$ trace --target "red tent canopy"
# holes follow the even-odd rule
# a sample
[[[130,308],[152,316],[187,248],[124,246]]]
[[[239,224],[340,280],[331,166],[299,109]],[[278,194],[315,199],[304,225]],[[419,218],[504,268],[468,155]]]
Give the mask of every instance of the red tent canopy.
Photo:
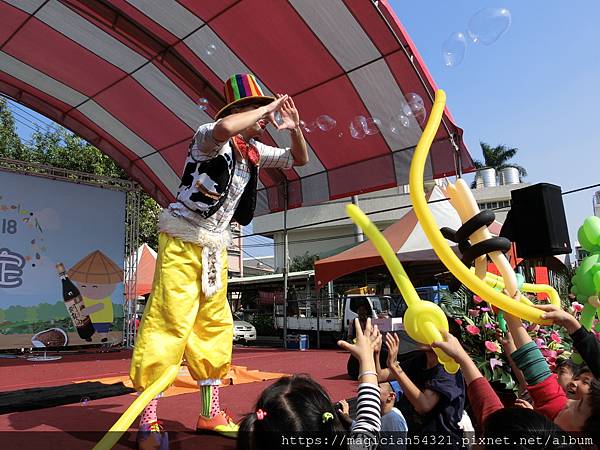
[[[136,298],[147,294],[151,292],[157,256],[155,251],[144,242],[138,249],[135,255],[131,256],[128,261],[128,264],[132,264],[135,257],[136,262],[135,275],[132,277],[135,281],[135,285],[132,292],[130,292],[129,281],[126,281],[125,291],[127,294],[127,299]]]
[[[432,248],[416,216],[414,209],[410,209],[404,216],[385,230],[383,234],[401,262],[426,261],[438,261],[439,259]],[[368,240],[338,254],[315,262],[315,282],[318,287],[323,287],[327,282],[351,273],[383,265],[383,260],[371,241]],[[429,207],[439,227],[447,227],[457,230],[462,224],[460,218],[448,200],[442,201],[445,197],[440,188],[436,187],[428,194],[427,199],[430,203]],[[453,242],[449,244],[457,248]]]
[[[407,92],[419,94],[429,112],[435,85],[413,44],[387,1],[347,0],[308,1],[220,0],[86,0],[0,0],[0,92],[67,127],[109,155],[163,205],[174,199],[190,139],[199,125],[209,121],[223,105],[222,85],[232,73],[249,72],[256,74],[268,94],[283,92],[292,95],[305,121],[309,123],[326,114],[338,122],[335,129],[325,132],[318,130],[306,134],[310,149],[310,164],[288,171],[262,170],[258,214],[283,209],[285,191],[291,208],[407,183],[410,159],[422,128],[413,118],[394,133],[389,126],[390,119],[402,112]],[[462,141],[462,133],[446,110],[427,165],[427,178],[454,174],[456,149],[463,169],[472,169],[472,161]],[[380,132],[360,139],[352,139],[347,125],[358,115],[381,119]],[[290,143],[288,134],[269,130],[265,143],[283,145]],[[206,111],[198,108],[199,99],[207,99]]]

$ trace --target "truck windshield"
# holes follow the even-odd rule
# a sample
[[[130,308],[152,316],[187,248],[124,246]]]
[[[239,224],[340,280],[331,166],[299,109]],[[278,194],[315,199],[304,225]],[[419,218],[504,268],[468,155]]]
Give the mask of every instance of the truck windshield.
[[[387,296],[383,296],[381,297],[370,297],[370,298],[372,302],[375,313],[379,315],[379,314],[384,313],[389,313],[390,311],[390,298],[386,297]]]

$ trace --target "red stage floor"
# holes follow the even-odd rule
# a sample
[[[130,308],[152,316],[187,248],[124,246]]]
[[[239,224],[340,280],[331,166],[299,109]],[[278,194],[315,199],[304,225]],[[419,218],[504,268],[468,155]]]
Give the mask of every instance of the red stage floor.
[[[113,424],[132,401],[132,394],[90,401],[85,404],[73,404],[45,409],[0,415],[0,428],[3,448],[34,449],[90,449]],[[31,363],[25,360],[5,359],[0,361],[0,392],[36,387],[64,385],[70,382],[124,375],[128,373],[130,352],[66,355],[60,361]],[[334,401],[356,396],[356,384],[346,376],[347,353],[337,350],[286,351],[279,349],[235,347],[233,357],[233,364],[270,372],[295,373],[307,373],[321,383],[327,390]],[[197,436],[193,432],[199,411],[199,394],[183,394],[160,399],[158,412],[159,417],[170,432],[171,449],[235,449],[235,442],[218,436]],[[260,392],[274,381],[266,381],[224,387],[221,391],[221,403],[236,420],[251,410]],[[130,433],[114,448],[135,448],[135,433]]]

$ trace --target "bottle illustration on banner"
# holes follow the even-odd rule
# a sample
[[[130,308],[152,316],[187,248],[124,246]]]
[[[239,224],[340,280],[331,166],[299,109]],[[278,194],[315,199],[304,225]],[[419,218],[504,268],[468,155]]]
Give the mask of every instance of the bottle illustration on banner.
[[[96,332],[89,316],[82,313],[83,309],[85,308],[83,299],[80,292],[72,281],[67,276],[65,267],[61,262],[55,266],[61,279],[63,294],[63,298],[65,305],[79,336],[86,341],[91,342],[91,337]]]
[[[75,284],[81,294],[85,308],[82,312],[90,317],[91,322],[102,343],[108,342],[115,318],[113,308],[112,297],[117,285],[123,282],[123,268],[118,265],[110,258],[99,250],[95,250],[73,265],[68,271],[67,275]]]

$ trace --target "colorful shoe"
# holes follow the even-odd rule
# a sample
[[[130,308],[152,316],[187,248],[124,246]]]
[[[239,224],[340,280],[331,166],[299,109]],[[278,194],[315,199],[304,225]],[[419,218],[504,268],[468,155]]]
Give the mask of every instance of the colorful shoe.
[[[168,434],[162,427],[159,422],[151,422],[153,423],[143,424],[138,431],[136,439],[138,450],[169,450],[169,441]]]
[[[211,419],[207,418],[201,415],[199,416],[196,428],[196,433],[215,433],[231,438],[237,438],[238,431],[239,427],[225,411],[222,411]]]

